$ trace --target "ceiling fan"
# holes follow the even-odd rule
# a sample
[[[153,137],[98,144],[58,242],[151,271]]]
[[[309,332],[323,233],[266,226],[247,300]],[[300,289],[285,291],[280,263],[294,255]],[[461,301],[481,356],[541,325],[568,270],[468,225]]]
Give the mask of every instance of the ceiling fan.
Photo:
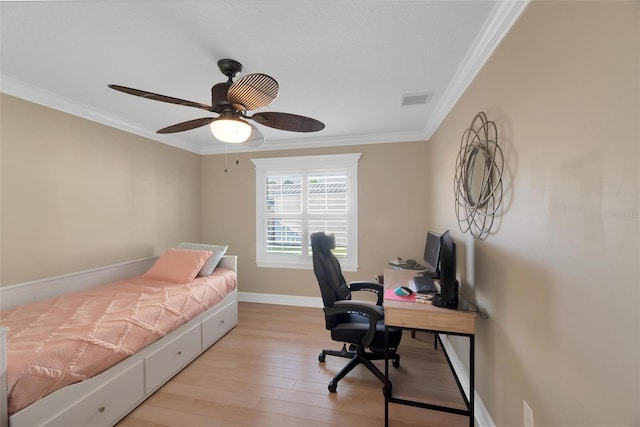
[[[267,106],[277,97],[279,88],[277,81],[268,75],[259,73],[249,74],[233,82],[233,78],[238,76],[242,69],[241,63],[232,59],[222,59],[218,61],[219,70],[228,78],[227,82],[215,84],[211,89],[212,106],[113,84],[107,85],[112,89],[148,99],[193,107],[216,113],[218,117],[208,117],[191,120],[166,127],[156,131],[160,134],[180,132],[194,129],[209,124],[213,135],[222,142],[241,143],[254,147],[261,146],[265,139],[256,127],[246,121],[251,120],[262,125],[277,129],[296,132],[315,132],[324,129],[324,123],[312,118],[294,114],[278,112],[257,112],[250,116],[248,112]]]

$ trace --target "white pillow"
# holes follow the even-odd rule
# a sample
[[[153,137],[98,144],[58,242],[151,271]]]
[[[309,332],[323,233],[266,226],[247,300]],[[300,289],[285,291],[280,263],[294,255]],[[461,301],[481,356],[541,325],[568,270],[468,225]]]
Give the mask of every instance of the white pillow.
[[[204,250],[213,252],[212,256],[207,260],[199,272],[197,276],[210,276],[226,252],[228,247],[227,245],[213,245],[193,243],[182,242],[176,247],[179,249]]]

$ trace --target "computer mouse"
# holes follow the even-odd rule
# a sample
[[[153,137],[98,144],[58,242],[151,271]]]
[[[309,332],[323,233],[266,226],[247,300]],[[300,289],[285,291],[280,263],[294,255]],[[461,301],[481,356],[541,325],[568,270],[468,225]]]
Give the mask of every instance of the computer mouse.
[[[397,287],[394,291],[395,294],[399,296],[409,296],[413,294],[415,292],[409,288],[405,286],[400,286],[402,287]]]

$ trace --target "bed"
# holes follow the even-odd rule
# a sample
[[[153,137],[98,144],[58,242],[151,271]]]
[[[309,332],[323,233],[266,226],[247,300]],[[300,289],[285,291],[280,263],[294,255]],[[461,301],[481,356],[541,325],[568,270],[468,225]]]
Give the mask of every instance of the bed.
[[[221,255],[208,277],[197,276],[184,284],[160,280],[152,274],[166,257],[166,253],[159,257],[152,257],[8,287],[0,289],[0,411],[0,426],[112,426],[237,324],[237,256]],[[53,346],[52,355],[57,356],[57,346],[74,348],[71,361],[42,366],[42,359],[48,363],[57,357],[42,355],[40,347]],[[94,326],[90,334],[79,334],[80,338],[69,341],[65,334],[78,329],[76,323],[88,323]],[[98,361],[114,363],[111,367],[95,366],[83,360],[85,353],[96,353]],[[97,306],[97,311],[75,309],[71,307]],[[176,269],[167,269],[163,274],[173,274]],[[35,313],[46,313],[41,320]],[[36,309],[26,316],[27,308]],[[30,325],[21,330],[21,322]],[[26,335],[32,335],[35,341],[27,339]],[[127,325],[118,322],[127,318]],[[70,366],[70,372],[62,371]],[[181,249],[175,252],[189,252]]]

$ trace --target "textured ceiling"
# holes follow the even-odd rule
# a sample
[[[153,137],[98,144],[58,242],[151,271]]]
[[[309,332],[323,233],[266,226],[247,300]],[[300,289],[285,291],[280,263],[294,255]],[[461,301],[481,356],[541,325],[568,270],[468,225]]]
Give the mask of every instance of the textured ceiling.
[[[218,58],[232,58],[244,64],[242,75],[258,72],[273,76],[280,84],[279,98],[262,110],[306,115],[323,121],[327,126],[322,132],[303,134],[277,130],[257,125],[267,141],[260,149],[272,149],[419,140],[428,139],[525,7],[527,1],[313,1],[303,0],[269,1],[184,1],[0,2],[1,72],[0,91],[75,114],[201,154],[224,152],[224,144],[214,139],[207,126],[182,133],[158,135],[155,130],[180,122],[211,115],[201,110],[143,99],[111,90],[106,85],[113,83],[210,105],[210,86],[226,80],[217,67]],[[429,94],[427,104],[402,106],[403,95]]]

